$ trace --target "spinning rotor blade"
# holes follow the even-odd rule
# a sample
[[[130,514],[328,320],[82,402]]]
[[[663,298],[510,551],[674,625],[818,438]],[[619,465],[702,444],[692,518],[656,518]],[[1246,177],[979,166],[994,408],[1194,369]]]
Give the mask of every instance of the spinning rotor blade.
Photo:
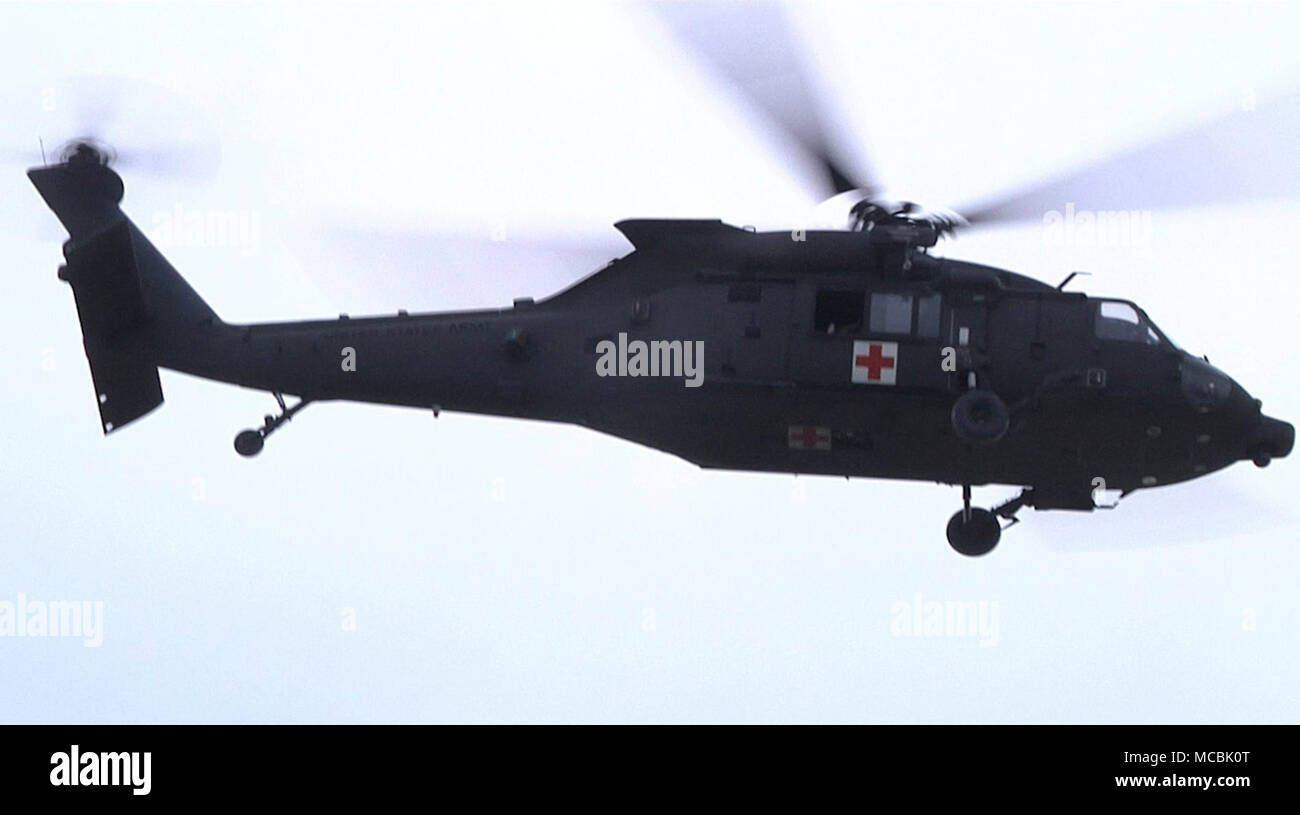
[[[130,172],[187,180],[205,180],[215,175],[221,160],[220,145],[210,121],[176,93],[147,82],[107,77],[83,77],[42,85],[25,87],[7,94],[7,131],[11,140],[20,133],[31,139],[24,147],[8,146],[0,152],[0,161],[27,166],[58,162],[68,146],[87,141],[109,156],[114,167]]]
[[[793,30],[779,4],[765,0],[744,3],[706,0],[653,3],[655,12],[680,41],[719,77],[728,83],[749,105],[767,118],[776,128],[799,145],[822,169],[824,176],[816,181],[816,190],[823,199],[856,189],[870,195],[879,190],[872,176],[849,168],[833,145],[824,111],[818,103],[814,85]]]
[[[507,228],[447,232],[327,226],[292,241],[295,249],[308,254],[315,280],[325,296],[354,315],[403,307],[411,310],[473,308],[496,305],[506,307],[517,297],[542,298],[558,292],[633,249],[612,226],[556,236],[536,231],[518,231]],[[420,293],[420,300],[411,300],[411,293]]]
[[[1245,109],[1119,154],[1031,188],[959,210],[970,226],[1042,219],[1047,213],[1064,209],[1068,205],[1087,211],[1127,211],[1254,201],[1300,196],[1300,143],[1294,134],[1300,133],[1300,91],[1270,100],[1258,100],[1252,109]]]

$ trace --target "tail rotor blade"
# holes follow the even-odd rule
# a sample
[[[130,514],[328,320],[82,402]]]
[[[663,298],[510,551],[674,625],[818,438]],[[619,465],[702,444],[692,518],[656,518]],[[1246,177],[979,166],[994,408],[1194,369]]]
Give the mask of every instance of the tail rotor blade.
[[[25,86],[5,94],[6,100],[8,144],[0,146],[0,162],[29,166],[57,162],[66,147],[87,141],[112,155],[114,165],[126,170],[169,179],[201,181],[214,177],[221,163],[221,149],[214,125],[194,106],[177,93],[149,82],[113,77],[82,77]],[[15,134],[25,134],[30,140],[24,145],[14,143]]]

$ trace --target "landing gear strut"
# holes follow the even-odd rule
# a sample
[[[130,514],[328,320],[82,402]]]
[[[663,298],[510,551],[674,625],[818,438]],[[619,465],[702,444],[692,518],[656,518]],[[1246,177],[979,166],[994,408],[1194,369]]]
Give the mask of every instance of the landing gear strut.
[[[266,437],[292,418],[299,411],[310,404],[310,400],[304,398],[292,407],[287,407],[282,394],[277,392],[273,394],[281,411],[277,416],[265,415],[264,424],[261,428],[245,430],[237,434],[234,440],[234,446],[237,453],[242,456],[249,457],[255,456],[263,449]]]
[[[954,514],[947,525],[947,538],[953,549],[961,554],[974,557],[986,554],[996,547],[1000,539],[1002,527],[999,519],[1009,519],[1008,527],[1017,523],[1016,513],[1023,507],[1032,503],[1033,493],[1029,488],[1021,491],[1020,495],[990,510],[971,507],[971,486],[965,483],[962,487],[963,495],[963,509]]]

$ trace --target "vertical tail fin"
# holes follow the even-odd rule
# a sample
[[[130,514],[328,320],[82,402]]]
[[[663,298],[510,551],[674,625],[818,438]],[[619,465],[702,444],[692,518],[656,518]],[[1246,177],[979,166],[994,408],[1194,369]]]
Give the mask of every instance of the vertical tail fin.
[[[74,153],[63,164],[30,170],[27,175],[70,234],[63,251],[67,262],[58,275],[72,286],[105,434],[148,413],[164,401],[156,363],[159,345],[182,331],[221,322],[217,316],[118,207],[124,193],[121,179],[92,151]]]

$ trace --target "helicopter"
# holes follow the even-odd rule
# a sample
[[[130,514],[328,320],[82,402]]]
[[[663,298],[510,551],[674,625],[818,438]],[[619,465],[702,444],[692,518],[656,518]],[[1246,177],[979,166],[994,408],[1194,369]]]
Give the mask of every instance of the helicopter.
[[[270,436],[312,403],[344,400],[574,424],[647,446],[710,469],[916,480],[961,486],[962,504],[947,523],[946,540],[961,555],[985,556],[1024,509],[1094,511],[1099,491],[1132,492],[1191,480],[1245,460],[1264,467],[1293,449],[1294,427],[1262,413],[1262,404],[1225,373],[1178,347],[1135,302],[1066,290],[1074,274],[1055,286],[1011,271],[941,256],[929,251],[951,233],[1040,211],[1021,198],[953,212],[884,200],[876,186],[838,160],[811,94],[789,93],[807,83],[779,12],[760,5],[742,8],[764,48],[728,50],[684,4],[670,4],[668,25],[819,166],[829,197],[852,197],[847,229],[757,231],[709,219],[628,219],[615,224],[633,250],[548,298],[517,298],[509,308],[251,324],[227,324],[212,310],[121,209],[125,187],[110,150],[90,138],[71,141],[56,163],[30,168],[27,176],[69,234],[58,276],[73,288],[104,434],[116,432],[162,404],[160,367],[272,393],[280,411],[234,437],[239,456],[258,456]],[[780,62],[785,89],[772,93],[753,81],[755,52]],[[1018,496],[989,509],[972,506],[972,487],[990,484],[1020,487]]]

